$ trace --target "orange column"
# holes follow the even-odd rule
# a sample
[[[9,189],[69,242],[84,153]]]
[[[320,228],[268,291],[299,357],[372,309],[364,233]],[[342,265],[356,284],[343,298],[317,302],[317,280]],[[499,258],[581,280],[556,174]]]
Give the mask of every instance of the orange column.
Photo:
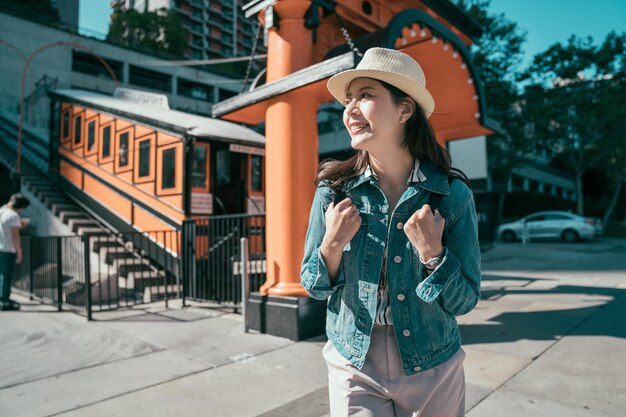
[[[266,178],[267,280],[260,290],[263,294],[290,296],[305,296],[306,293],[299,283],[300,263],[303,256],[303,247],[308,221],[309,208],[314,194],[314,180],[318,161],[317,124],[316,112],[318,104],[314,94],[300,90],[281,96],[272,102],[266,111]],[[299,0],[280,0],[273,6],[280,19],[280,30],[272,29],[269,34],[267,78],[269,83],[313,64],[312,32],[304,27],[304,15],[311,2]]]

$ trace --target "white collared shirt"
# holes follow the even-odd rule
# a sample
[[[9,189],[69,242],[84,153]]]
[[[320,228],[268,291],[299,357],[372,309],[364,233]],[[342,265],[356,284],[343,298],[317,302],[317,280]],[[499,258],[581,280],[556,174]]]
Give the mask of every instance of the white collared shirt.
[[[375,319],[375,323],[379,325],[393,325],[392,312],[390,307],[389,298],[388,284],[386,283],[385,287],[381,294],[379,290],[377,308]],[[407,186],[412,183],[425,181],[427,178],[420,169],[420,160],[416,158],[415,161],[414,166],[408,179],[407,180]],[[386,277],[387,249],[385,246],[383,261],[383,268],[381,272],[381,282],[389,277]],[[368,165],[364,173],[365,177],[373,176],[377,178],[376,174],[372,169],[370,165]]]

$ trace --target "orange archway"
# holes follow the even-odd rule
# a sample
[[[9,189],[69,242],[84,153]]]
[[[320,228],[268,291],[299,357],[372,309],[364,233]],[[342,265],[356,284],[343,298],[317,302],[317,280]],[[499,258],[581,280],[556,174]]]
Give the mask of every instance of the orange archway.
[[[492,133],[492,122],[487,118],[481,85],[466,48],[480,31],[476,23],[450,3],[430,0],[389,2],[381,1],[338,0],[334,2],[322,0],[274,0],[260,3],[257,8],[262,10],[259,18],[269,32],[267,75],[267,83],[259,88],[217,104],[213,108],[214,116],[249,124],[266,123],[267,188],[266,192],[267,238],[267,279],[261,290],[263,294],[274,297],[305,297],[306,293],[299,283],[300,264],[308,219],[308,212],[314,193],[314,181],[318,160],[317,109],[321,103],[333,100],[325,85],[328,78],[338,71],[353,68],[360,58],[347,45],[341,29],[359,35],[354,44],[363,51],[376,45],[402,50],[415,58],[425,70],[428,86],[438,106],[430,119],[440,142]]]

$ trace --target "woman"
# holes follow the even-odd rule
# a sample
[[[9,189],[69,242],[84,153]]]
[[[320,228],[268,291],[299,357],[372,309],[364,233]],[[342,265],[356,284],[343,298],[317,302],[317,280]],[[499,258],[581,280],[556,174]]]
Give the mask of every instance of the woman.
[[[300,281],[311,297],[328,301],[326,329],[329,340],[322,351],[328,367],[331,416],[432,416],[443,417],[464,415],[465,386],[463,368],[464,353],[455,316],[468,313],[480,298],[480,261],[475,206],[466,176],[451,167],[450,158],[437,143],[428,120],[434,109],[434,100],[426,89],[423,71],[413,59],[402,52],[381,48],[370,48],[356,68],[333,76],[328,83],[329,90],[345,107],[343,121],[351,137],[351,146],[359,152],[347,162],[328,161],[320,165],[315,196],[311,210]]]

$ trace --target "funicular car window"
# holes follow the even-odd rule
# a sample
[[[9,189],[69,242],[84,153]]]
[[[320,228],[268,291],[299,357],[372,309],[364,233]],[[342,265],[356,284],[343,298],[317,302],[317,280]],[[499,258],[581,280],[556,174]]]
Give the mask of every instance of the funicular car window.
[[[119,166],[121,167],[129,165],[129,133],[125,132],[120,135],[119,144],[119,151],[118,149],[119,157]]]
[[[262,174],[262,157],[258,155],[251,155],[251,187],[252,191],[261,192],[263,191]]]
[[[170,189],[175,188],[176,184],[175,168],[176,160],[176,148],[171,148],[163,150],[162,163],[162,189]]]
[[[150,162],[151,140],[147,139],[139,142],[139,168],[138,177],[145,177],[150,175]]]
[[[192,171],[192,188],[206,188],[207,184],[207,146],[195,146],[193,154]]]
[[[111,153],[111,126],[107,126],[103,128],[102,137],[102,157],[105,158],[110,157]]]
[[[87,134],[87,149],[91,151],[94,147],[95,143],[95,121],[91,121],[88,123]]]

